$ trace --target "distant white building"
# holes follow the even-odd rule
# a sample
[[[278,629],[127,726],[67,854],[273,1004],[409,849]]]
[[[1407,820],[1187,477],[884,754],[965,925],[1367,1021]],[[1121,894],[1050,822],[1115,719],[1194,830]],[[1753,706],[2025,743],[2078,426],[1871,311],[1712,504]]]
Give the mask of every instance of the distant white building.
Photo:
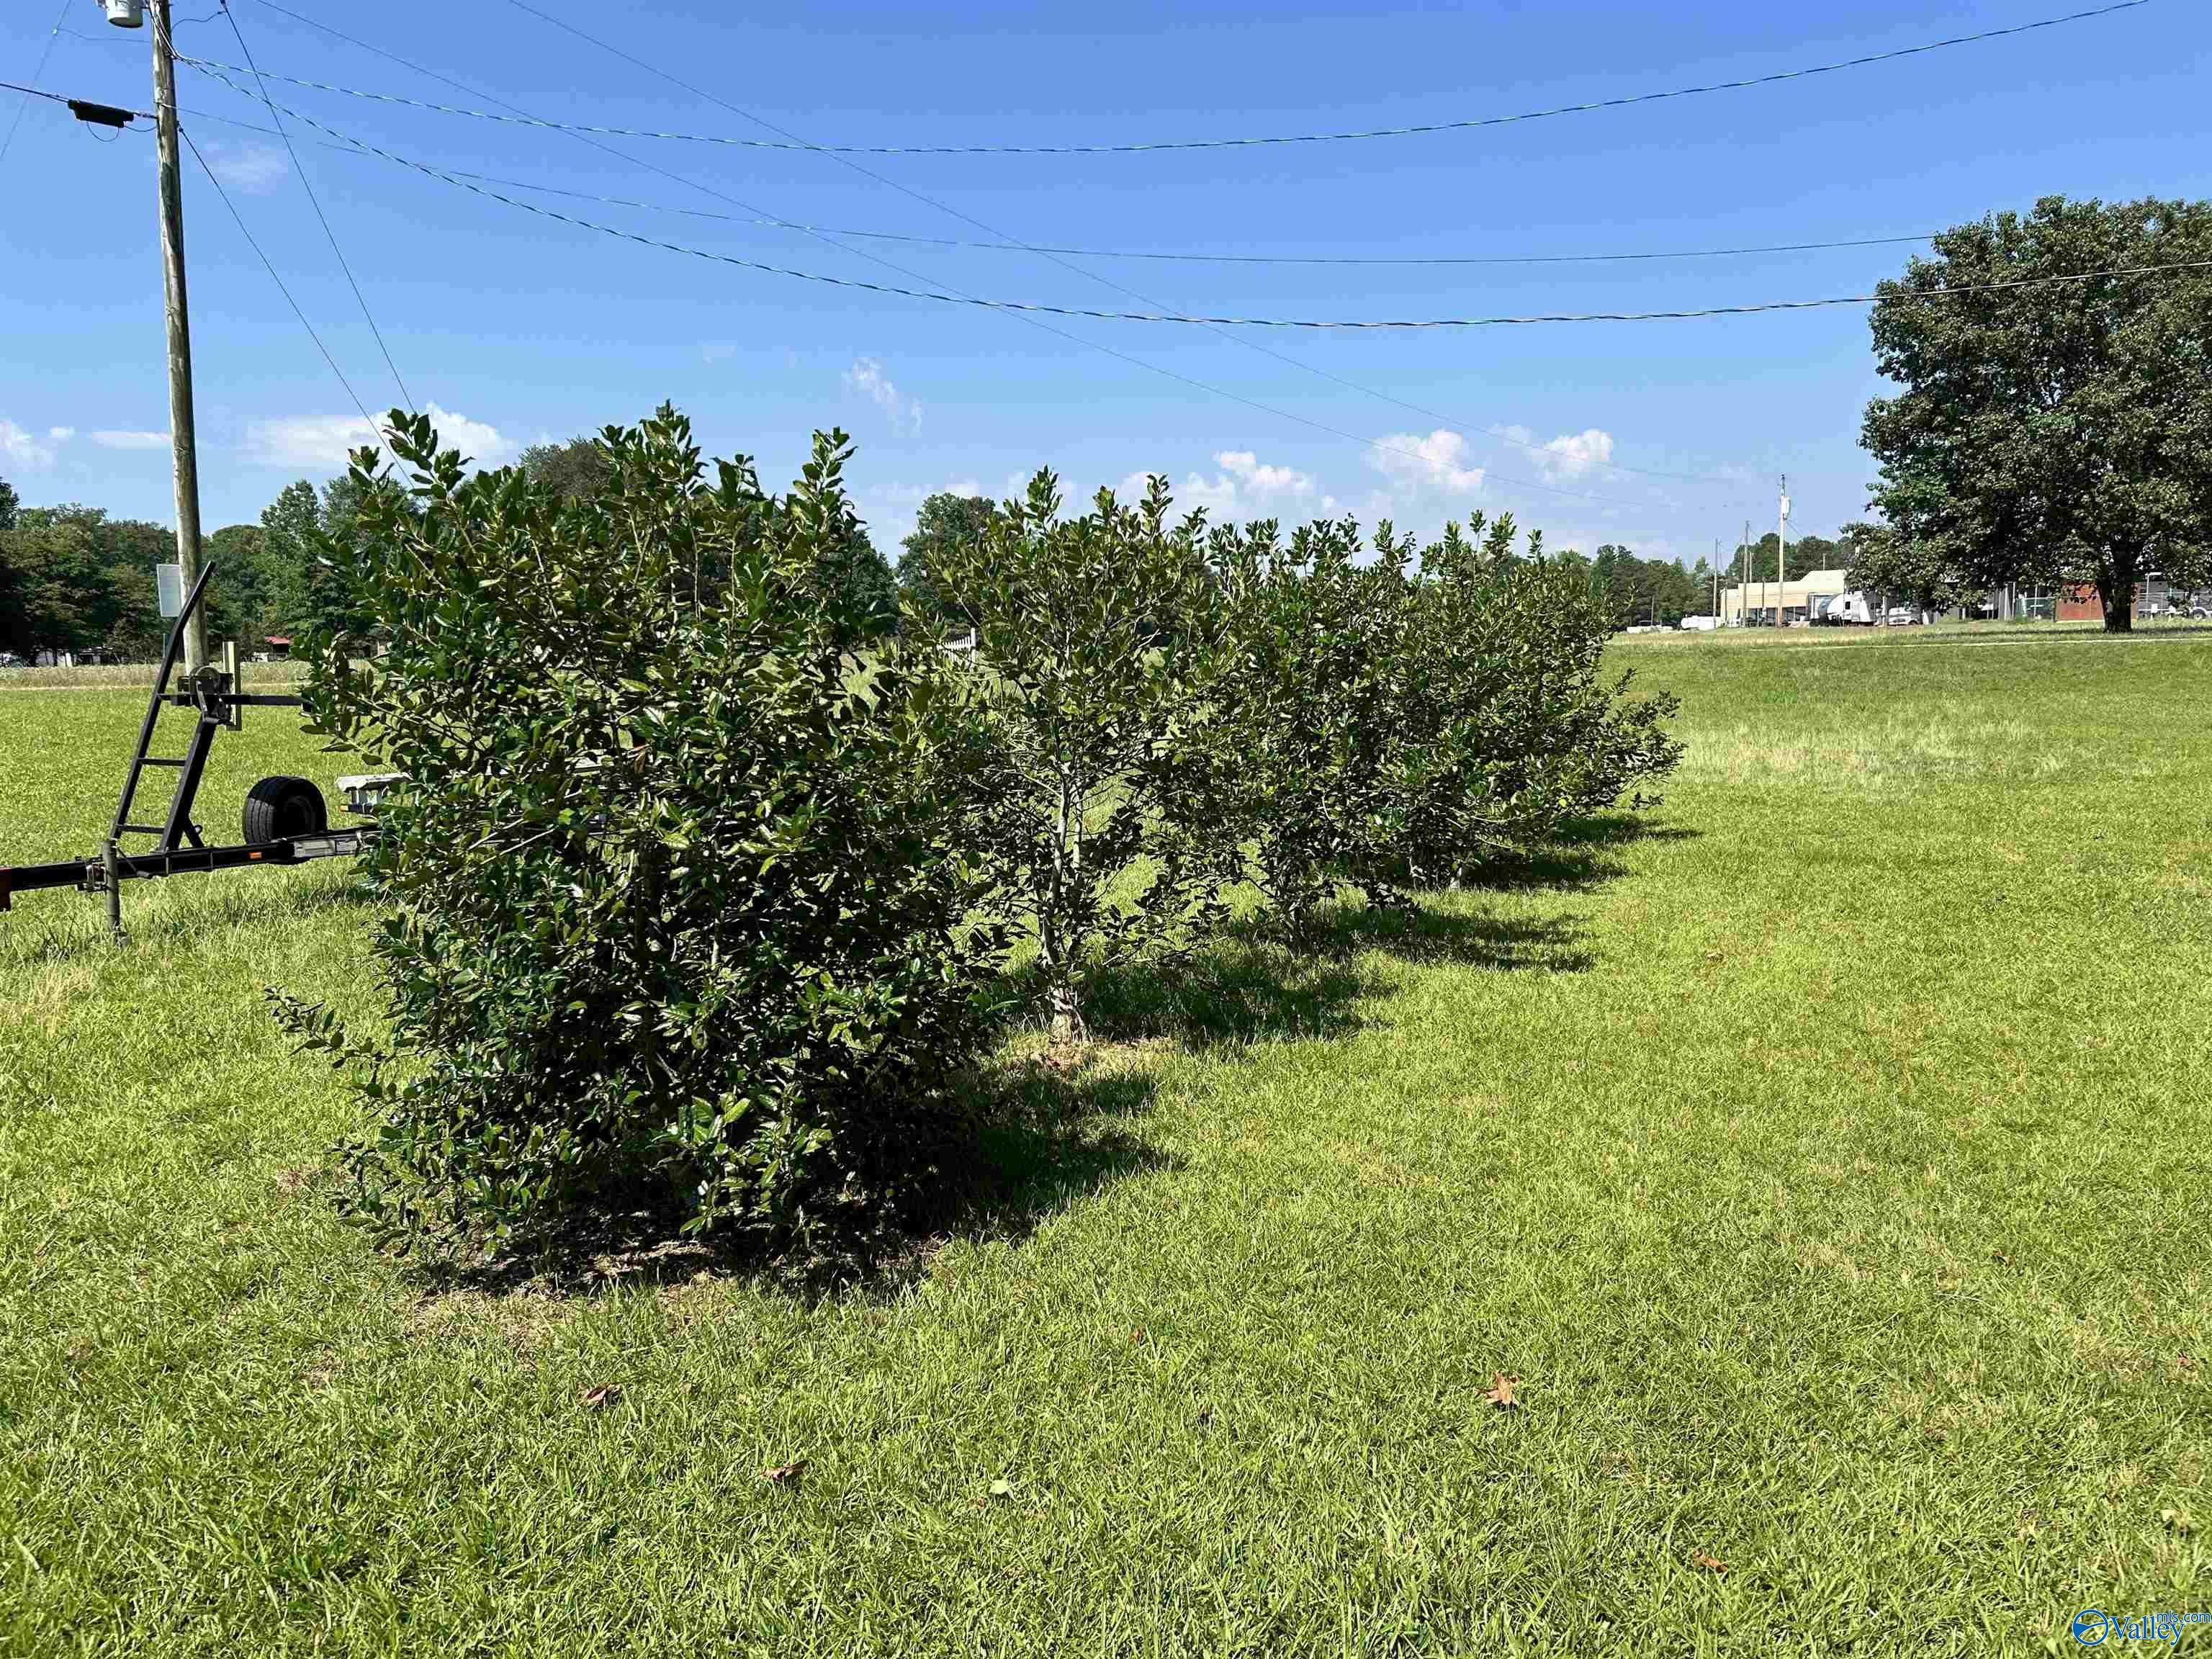
[[[1808,623],[1812,607],[1820,601],[1850,591],[1849,573],[1842,568],[1810,571],[1801,578],[1782,582],[1752,580],[1723,591],[1721,597],[1721,624],[1725,627],[1798,625]]]

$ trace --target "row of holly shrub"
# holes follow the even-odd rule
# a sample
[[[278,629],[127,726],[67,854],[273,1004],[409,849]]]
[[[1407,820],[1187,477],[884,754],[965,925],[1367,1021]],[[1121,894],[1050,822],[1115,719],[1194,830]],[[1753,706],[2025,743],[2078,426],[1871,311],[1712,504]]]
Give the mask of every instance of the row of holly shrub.
[[[842,434],[823,434],[788,494],[768,495],[742,459],[707,474],[685,421],[666,408],[637,428],[606,430],[605,483],[578,501],[512,470],[471,474],[420,417],[392,417],[407,488],[356,458],[364,504],[354,536],[323,550],[366,634],[308,641],[312,728],[404,775],[367,857],[390,1021],[374,1042],[347,1033],[326,1009],[276,999],[295,1036],[345,1067],[371,1122],[348,1147],[349,1205],[418,1248],[506,1250],[586,1206],[656,1203],[692,1231],[742,1229],[779,1239],[893,1212],[929,1170],[963,1109],[962,1078],[1001,1029],[1012,955],[1058,1042],[1083,1040],[1086,982],[1115,964],[1188,948],[1224,920],[1224,891],[1249,881],[1293,943],[1349,888],[1382,905],[1542,842],[1566,821],[1619,803],[1674,764],[1666,697],[1633,698],[1601,660],[1615,618],[1585,577],[1516,553],[1511,521],[1456,529],[1419,552],[1384,524],[1366,549],[1352,523],[1232,527],[1174,515],[1164,479],[1133,505],[1105,494],[1071,517],[1046,472],[934,572],[949,616],[922,617],[864,658],[817,561],[853,534]],[[945,627],[974,629],[972,653],[939,647]]]

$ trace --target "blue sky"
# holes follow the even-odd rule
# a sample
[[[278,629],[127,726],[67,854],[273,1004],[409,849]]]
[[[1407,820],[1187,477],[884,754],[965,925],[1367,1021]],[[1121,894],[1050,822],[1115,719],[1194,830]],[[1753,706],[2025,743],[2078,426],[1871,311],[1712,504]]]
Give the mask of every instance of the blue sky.
[[[1616,542],[1685,560],[1772,523],[1776,473],[1790,473],[1795,534],[1860,518],[1871,470],[1856,440],[1874,375],[1863,307],[1704,320],[1409,333],[1287,334],[1049,319],[1067,339],[1006,315],[763,276],[572,229],[394,166],[317,145],[295,128],[301,156],[415,399],[486,459],[677,403],[711,454],[748,452],[780,486],[817,427],[842,425],[860,445],[851,477],[879,544],[892,552],[922,495],[948,486],[998,495],[1045,464],[1078,495],[1162,471],[1183,500],[1238,516],[1388,515],[1423,532],[1474,510],[1510,510],[1558,546]],[[349,135],[448,168],[732,215],[731,196],[776,217],[925,236],[1012,240],[1127,250],[1375,256],[1640,252],[1921,234],[2045,194],[2203,196],[2208,185],[2207,14],[2194,0],[2158,0],[2117,15],[1782,85],[1466,132],[1340,143],[1121,156],[868,156],[866,167],[969,219],[819,155],[630,138],[606,141],[705,190],[554,133],[283,86],[275,95]],[[1780,70],[2055,15],[2068,0],[1800,9],[1760,4],[1223,5],[744,7],[663,0],[613,7],[537,3],[812,143],[1114,142],[1445,121]],[[57,106],[35,102],[0,165],[0,470],[30,502],[76,500],[171,520],[151,136],[101,141]],[[1390,269],[1048,259],[1025,252],[860,242],[923,279],[985,295],[1075,306],[1363,318],[1674,307],[1858,293],[1902,267],[1909,246],[1644,263]],[[333,471],[360,417],[188,157],[186,207],[206,525],[250,520],[289,478]],[[289,4],[542,117],[714,135],[769,136],[762,127],[567,35],[505,0],[340,8]],[[206,118],[267,115],[198,72],[180,70],[185,119],[251,227],[373,411],[398,397],[279,142]],[[913,283],[848,248],[773,227],[531,196],[640,233],[835,276]],[[477,102],[252,1],[233,3],[263,70],[444,102]],[[110,29],[94,0],[70,0],[41,85],[72,95],[148,107],[148,33]],[[53,0],[17,0],[0,11],[0,80],[27,80],[54,20]],[[213,0],[180,0],[179,49],[228,63],[240,56]]]

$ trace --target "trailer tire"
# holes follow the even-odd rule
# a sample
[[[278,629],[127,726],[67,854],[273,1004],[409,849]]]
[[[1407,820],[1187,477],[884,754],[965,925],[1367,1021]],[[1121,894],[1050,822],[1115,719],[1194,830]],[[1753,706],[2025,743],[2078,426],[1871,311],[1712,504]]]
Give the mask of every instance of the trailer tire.
[[[278,775],[261,779],[252,787],[246,799],[242,817],[243,839],[251,845],[299,836],[322,835],[327,830],[328,817],[322,793],[308,780],[297,776]]]

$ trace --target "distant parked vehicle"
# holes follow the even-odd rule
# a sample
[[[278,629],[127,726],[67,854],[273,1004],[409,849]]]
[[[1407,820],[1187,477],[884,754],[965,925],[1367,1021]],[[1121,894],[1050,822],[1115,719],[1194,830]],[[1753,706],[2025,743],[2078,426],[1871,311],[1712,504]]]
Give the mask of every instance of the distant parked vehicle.
[[[1820,620],[1830,626],[1871,626],[1877,617],[1873,604],[1864,593],[1853,592],[1836,596],[1828,601],[1822,611]]]
[[[1891,606],[1885,614],[1882,620],[1886,625],[1893,627],[1919,625],[1922,619],[1917,612],[1906,606]]]
[[[1721,624],[1721,619],[1716,616],[1701,615],[1698,616],[1685,616],[1680,620],[1679,628],[1684,631],[1707,631],[1717,629]]]
[[[0,668],[10,668],[26,665],[23,658],[12,652],[0,652]]]

